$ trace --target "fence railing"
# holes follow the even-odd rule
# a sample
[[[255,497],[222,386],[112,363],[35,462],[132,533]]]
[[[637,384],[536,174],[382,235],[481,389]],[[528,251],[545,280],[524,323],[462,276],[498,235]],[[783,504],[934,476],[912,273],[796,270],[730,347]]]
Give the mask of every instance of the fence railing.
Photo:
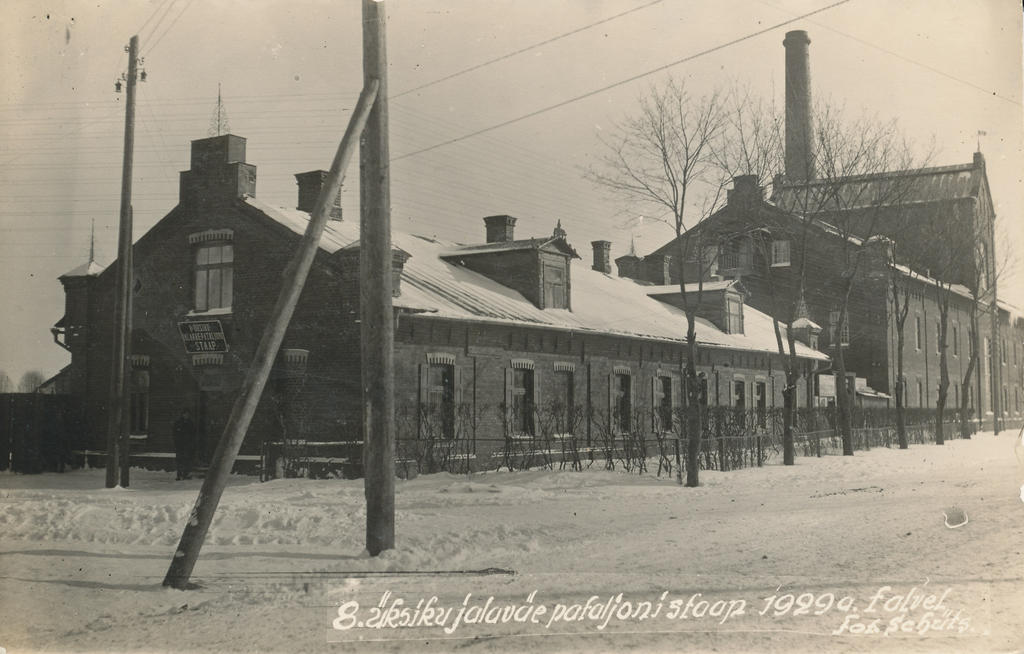
[[[492,469],[524,470],[535,469],[581,470],[594,467],[660,475],[678,474],[680,466],[688,465],[689,410],[681,407],[670,413],[638,408],[626,420],[614,410],[585,412],[579,407],[546,406],[536,410],[529,430],[522,430],[522,416],[513,416],[501,405],[488,412],[472,411],[468,405],[448,408],[415,405],[398,409],[396,416],[396,473],[403,477],[442,471],[457,473]],[[783,451],[783,409],[777,408],[698,407],[700,429],[699,468],[724,471],[759,466],[781,460]],[[835,455],[843,451],[836,408],[799,408],[795,410],[793,431],[796,454],[805,457]],[[300,476],[323,472],[321,464],[346,464],[346,475],[362,473],[358,457],[361,441],[347,441],[330,456],[322,449],[312,453],[307,443],[301,452],[273,451],[264,468],[301,472]],[[853,450],[897,447],[895,409],[854,409],[851,413]],[[909,444],[934,442],[935,411],[907,408],[904,419]],[[960,438],[958,411],[947,410],[944,417],[944,431],[947,439]],[[298,461],[282,461],[290,456],[299,457]]]

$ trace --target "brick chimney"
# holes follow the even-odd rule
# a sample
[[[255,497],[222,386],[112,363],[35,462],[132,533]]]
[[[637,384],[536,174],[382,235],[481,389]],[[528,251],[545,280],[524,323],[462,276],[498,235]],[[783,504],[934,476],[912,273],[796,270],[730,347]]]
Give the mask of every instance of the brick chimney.
[[[483,218],[486,226],[486,243],[502,242],[506,242],[514,240],[514,229],[517,218],[507,215],[496,215]]]
[[[763,200],[763,190],[758,184],[758,177],[755,175],[739,175],[733,178],[733,188],[727,191],[727,205],[731,207],[747,209],[751,209],[757,207]]]
[[[343,304],[348,303],[350,307],[349,313],[353,315],[358,314],[360,286],[360,253],[361,241],[356,241],[336,251],[335,256],[340,263],[342,300]],[[392,297],[401,297],[401,276],[405,264],[412,255],[392,244],[391,253],[391,265]]]
[[[785,164],[787,180],[794,181],[813,179],[815,175],[813,163],[813,140],[814,136],[811,99],[809,52],[810,40],[805,30],[788,31],[783,42],[785,49]]]
[[[245,162],[245,152],[246,138],[227,134],[191,141],[191,169],[180,173],[179,203],[186,205],[202,205],[207,206],[230,203],[238,198],[255,195],[256,167]]]
[[[295,174],[298,187],[298,196],[297,209],[312,214],[329,172],[322,170],[315,170],[307,172]],[[341,198],[341,187],[338,192],[330,209],[329,218],[333,220],[342,220]]]
[[[604,240],[597,240],[591,242],[593,249],[593,263],[592,268],[597,271],[607,274],[611,274],[611,267],[610,254],[611,242]]]
[[[644,263],[646,270],[646,279],[654,284],[661,285],[672,284],[671,269],[672,255],[650,255],[644,258]]]

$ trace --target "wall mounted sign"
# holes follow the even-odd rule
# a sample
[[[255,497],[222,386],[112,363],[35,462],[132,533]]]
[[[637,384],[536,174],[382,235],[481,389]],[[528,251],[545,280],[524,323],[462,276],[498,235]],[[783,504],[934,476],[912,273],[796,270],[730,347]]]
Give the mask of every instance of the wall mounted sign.
[[[186,352],[193,354],[204,353],[225,353],[229,350],[220,320],[208,320],[206,321],[187,321],[178,323],[179,331],[183,340]]]

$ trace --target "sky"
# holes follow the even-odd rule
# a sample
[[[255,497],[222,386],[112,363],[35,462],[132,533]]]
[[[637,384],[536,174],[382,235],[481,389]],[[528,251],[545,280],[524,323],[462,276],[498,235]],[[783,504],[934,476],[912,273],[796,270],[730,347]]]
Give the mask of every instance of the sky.
[[[647,207],[622,203],[583,178],[601,152],[600,136],[614,133],[614,125],[635,110],[640,95],[674,75],[696,96],[739,84],[781,107],[785,32],[796,28],[809,31],[813,97],[882,119],[896,119],[908,137],[921,144],[935,142],[932,165],[967,163],[981,143],[997,214],[998,254],[1012,263],[999,292],[1004,299],[1024,308],[1024,267],[1018,259],[1024,245],[1024,127],[1021,97],[1021,9],[1015,0],[902,0],[777,0],[386,0],[393,229],[469,243],[484,241],[484,215],[516,215],[516,237],[549,235],[559,219],[582,257],[590,257],[590,240],[611,240],[613,258],[627,252],[632,238],[641,254],[663,244],[672,233]],[[138,85],[133,184],[134,234],[136,240],[177,204],[178,172],[188,168],[190,140],[208,137],[219,85],[231,132],[247,138],[247,161],[257,166],[256,196],[275,205],[296,205],[295,173],[328,168],[362,84],[360,2],[316,0],[104,0],[51,2],[9,0],[0,7],[0,240],[0,369],[15,382],[29,369],[52,375],[70,361],[48,330],[63,314],[63,291],[57,277],[88,260],[93,224],[96,262],[106,266],[116,257],[125,97],[113,85],[127,68],[126,44],[137,33],[148,79]],[[345,219],[359,219],[355,161],[342,197]]]

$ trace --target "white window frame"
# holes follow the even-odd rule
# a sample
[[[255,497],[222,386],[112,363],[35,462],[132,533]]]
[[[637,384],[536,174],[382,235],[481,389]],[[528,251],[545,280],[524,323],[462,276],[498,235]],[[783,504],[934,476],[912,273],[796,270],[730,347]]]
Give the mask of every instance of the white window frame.
[[[773,240],[771,243],[771,267],[787,267],[791,265],[791,242],[787,239],[781,240]]]

